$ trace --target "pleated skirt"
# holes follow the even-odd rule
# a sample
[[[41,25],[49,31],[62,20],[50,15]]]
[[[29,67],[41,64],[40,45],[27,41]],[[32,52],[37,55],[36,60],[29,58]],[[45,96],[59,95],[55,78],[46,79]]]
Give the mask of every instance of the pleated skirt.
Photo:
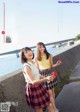
[[[51,83],[45,82],[43,83],[45,86],[47,90],[51,89],[55,87],[56,87],[58,82],[57,77],[52,81],[49,82]],[[49,68],[51,69],[41,70],[39,71],[41,75],[45,76],[46,77],[51,75],[54,70],[55,72],[55,69],[53,68]]]
[[[42,108],[47,107],[50,103],[50,98],[48,92],[47,94],[47,90],[43,84],[38,84],[34,85],[30,84],[26,84],[25,88],[26,90],[26,100],[29,106],[32,108],[36,110]],[[28,91],[27,92],[27,90],[28,90]]]

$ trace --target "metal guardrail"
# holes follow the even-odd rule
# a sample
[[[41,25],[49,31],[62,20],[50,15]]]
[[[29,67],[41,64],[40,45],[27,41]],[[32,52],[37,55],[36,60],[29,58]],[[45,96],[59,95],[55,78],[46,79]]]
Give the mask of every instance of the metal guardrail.
[[[60,44],[65,42],[74,41],[77,39],[75,38],[71,38],[73,39],[69,39],[60,41],[49,43],[45,44],[46,46],[53,45]],[[21,49],[17,49],[17,50],[7,52],[1,53],[0,52],[0,56],[5,55],[12,54],[16,54],[18,58],[19,54],[17,53],[19,53]],[[31,46],[33,47],[29,47],[32,49],[36,47],[37,46]]]

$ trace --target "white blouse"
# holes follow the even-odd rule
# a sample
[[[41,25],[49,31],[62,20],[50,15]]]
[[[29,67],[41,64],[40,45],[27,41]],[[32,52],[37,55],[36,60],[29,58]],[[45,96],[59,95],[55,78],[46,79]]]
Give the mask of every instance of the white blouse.
[[[26,66],[30,67],[30,68],[35,80],[36,80],[40,79],[40,75],[39,71],[36,66],[35,63],[27,62],[28,63],[24,63],[23,67]],[[30,83],[31,83],[31,80],[28,74],[28,72],[27,74],[24,70],[23,74],[25,79],[25,82]]]

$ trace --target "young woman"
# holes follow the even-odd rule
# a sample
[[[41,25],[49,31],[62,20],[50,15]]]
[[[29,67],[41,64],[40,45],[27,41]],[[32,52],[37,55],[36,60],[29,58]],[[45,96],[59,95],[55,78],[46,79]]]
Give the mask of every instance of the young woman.
[[[47,50],[44,44],[45,43],[39,42],[37,45],[37,55],[35,59],[35,61],[40,72],[40,74],[41,74],[46,77],[51,75],[54,70],[54,66],[55,67],[61,64],[61,61],[57,61],[57,63],[55,64],[53,64],[53,57]],[[54,108],[55,108],[55,112],[58,112],[58,110],[55,105],[55,95],[54,88],[57,84],[57,78],[53,79],[55,80],[50,81],[50,82],[49,84],[46,80],[44,83],[44,84],[47,89],[50,96],[50,99],[52,103]]]
[[[26,86],[25,85],[26,91],[26,100],[29,106],[34,109],[38,112],[43,112],[42,108],[47,107],[49,111],[50,112],[55,112],[53,107],[50,101],[49,95],[44,85],[40,83],[46,82],[44,81],[49,81],[54,77],[50,76],[44,78],[40,76],[42,75],[39,74],[39,71],[35,65],[34,61],[33,63],[33,58],[34,56],[32,50],[30,48],[26,47],[27,48],[23,48],[21,51],[21,62],[22,62],[24,66],[23,67],[23,73],[25,78]]]

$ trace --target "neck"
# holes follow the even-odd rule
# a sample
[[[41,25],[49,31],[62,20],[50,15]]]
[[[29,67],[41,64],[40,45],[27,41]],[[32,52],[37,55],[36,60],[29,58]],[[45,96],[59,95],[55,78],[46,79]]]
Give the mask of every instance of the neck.
[[[30,59],[27,61],[32,63],[33,61],[34,60]]]
[[[43,53],[45,52],[41,52],[41,55],[45,54]]]

